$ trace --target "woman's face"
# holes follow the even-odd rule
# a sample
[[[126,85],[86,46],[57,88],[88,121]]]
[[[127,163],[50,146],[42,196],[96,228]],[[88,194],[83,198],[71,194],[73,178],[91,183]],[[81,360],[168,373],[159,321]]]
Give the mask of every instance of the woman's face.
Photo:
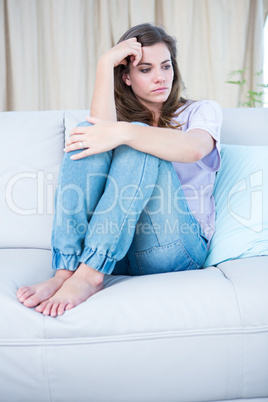
[[[161,109],[163,103],[167,100],[172,88],[174,73],[169,50],[166,44],[161,42],[151,46],[146,46],[142,47],[142,59],[135,68],[132,61],[130,64],[130,69],[129,74],[125,74],[123,78],[126,84],[132,87],[133,92],[140,101],[143,104],[152,111],[157,112]]]

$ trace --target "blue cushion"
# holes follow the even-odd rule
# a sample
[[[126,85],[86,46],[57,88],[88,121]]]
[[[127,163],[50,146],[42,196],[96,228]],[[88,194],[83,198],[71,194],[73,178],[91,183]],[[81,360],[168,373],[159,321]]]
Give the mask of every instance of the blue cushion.
[[[268,146],[252,146],[222,145],[222,152],[221,150],[222,162],[221,167],[216,177],[214,193],[216,208],[216,231],[212,239],[208,255],[206,260],[204,266],[215,265],[228,260],[263,255],[268,255]]]

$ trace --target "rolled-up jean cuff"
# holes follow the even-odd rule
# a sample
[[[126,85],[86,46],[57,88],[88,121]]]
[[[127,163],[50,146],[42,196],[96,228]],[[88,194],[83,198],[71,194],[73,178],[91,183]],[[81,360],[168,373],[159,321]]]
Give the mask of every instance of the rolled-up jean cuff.
[[[114,269],[115,265],[117,261],[113,258],[110,257],[105,254],[100,253],[98,250],[94,250],[90,248],[86,247],[85,247],[79,261],[102,273],[107,274],[111,274]]]
[[[63,269],[71,271],[75,271],[78,267],[80,263],[79,258],[80,260],[81,255],[69,254],[64,254],[57,251],[53,251],[52,256],[52,268],[56,270],[61,269]]]

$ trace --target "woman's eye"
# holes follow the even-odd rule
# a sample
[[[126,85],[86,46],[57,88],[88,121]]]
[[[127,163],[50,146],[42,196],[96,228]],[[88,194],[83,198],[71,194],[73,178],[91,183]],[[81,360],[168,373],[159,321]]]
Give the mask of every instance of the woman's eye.
[[[170,69],[171,67],[171,65],[165,65],[162,67],[166,70]]]
[[[146,73],[150,71],[150,68],[148,68],[140,70],[142,73]]]

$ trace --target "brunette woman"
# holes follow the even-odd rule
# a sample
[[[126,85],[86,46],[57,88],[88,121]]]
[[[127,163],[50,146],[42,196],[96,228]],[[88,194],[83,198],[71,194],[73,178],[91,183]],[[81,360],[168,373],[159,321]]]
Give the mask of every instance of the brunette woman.
[[[90,115],[84,123],[73,129],[67,142],[59,176],[52,240],[53,266],[56,272],[54,277],[41,284],[20,288],[17,293],[19,301],[45,315],[57,316],[85,301],[91,296],[102,289],[104,275],[143,275],[195,269],[200,268],[205,261],[210,241],[214,232],[215,211],[213,192],[215,174],[220,165],[219,140],[222,115],[220,106],[214,101],[191,102],[182,97],[183,83],[176,59],[176,41],[161,28],[148,24],[142,24],[132,28],[123,35],[118,44],[104,54],[98,63]]]

